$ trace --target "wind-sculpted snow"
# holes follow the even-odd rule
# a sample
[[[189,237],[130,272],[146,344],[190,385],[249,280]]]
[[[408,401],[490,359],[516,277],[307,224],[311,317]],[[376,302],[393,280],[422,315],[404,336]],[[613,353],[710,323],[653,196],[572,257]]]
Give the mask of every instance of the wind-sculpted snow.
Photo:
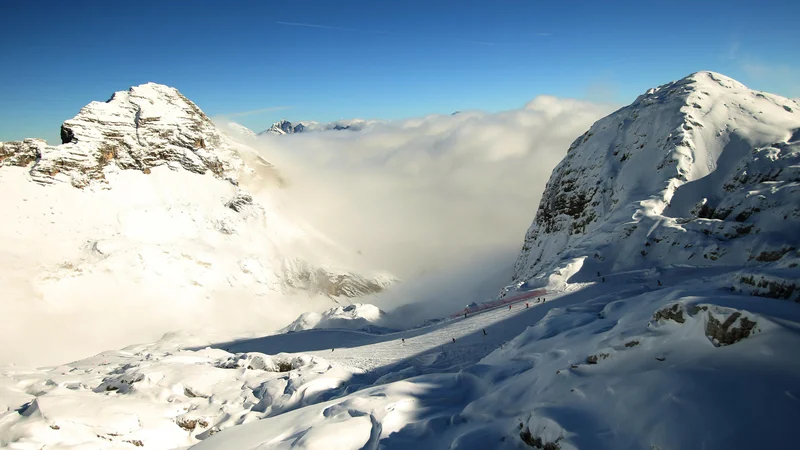
[[[187,446],[227,428],[278,414],[326,399],[353,375],[347,370],[333,365],[321,358],[297,355],[232,354],[219,349],[192,351],[180,350],[176,343],[191,343],[192,337],[172,335],[156,344],[134,346],[54,368],[26,371],[9,368],[0,369],[0,410],[4,420],[0,421],[0,447],[23,448],[63,448],[75,445],[81,448],[131,448],[135,446],[158,449],[168,449]]]
[[[560,270],[579,261],[578,267],[569,273],[576,281],[599,280],[605,271],[683,264],[695,266],[742,266],[756,274],[756,285],[764,267],[770,265],[770,278],[784,289],[773,288],[774,295],[794,299],[798,298],[790,280],[800,278],[797,268],[800,224],[800,106],[792,100],[752,90],[727,77],[707,71],[652,89],[624,108],[597,122],[571,145],[566,156],[552,174],[514,270],[516,282],[545,283]]]

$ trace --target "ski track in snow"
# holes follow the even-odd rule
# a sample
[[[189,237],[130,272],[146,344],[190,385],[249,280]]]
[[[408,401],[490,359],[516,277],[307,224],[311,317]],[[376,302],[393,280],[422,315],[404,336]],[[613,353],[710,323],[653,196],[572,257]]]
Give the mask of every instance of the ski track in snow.
[[[349,368],[356,372],[374,371],[384,373],[412,367],[425,372],[460,369],[479,360],[538,321],[552,307],[564,305],[552,294],[546,303],[535,304],[530,301],[527,309],[524,302],[513,304],[510,310],[506,305],[492,309],[470,314],[466,318],[450,319],[437,324],[394,333],[377,335],[355,330],[332,329],[310,330],[214,345],[231,353],[257,352],[275,354],[282,352],[299,353],[321,357]]]

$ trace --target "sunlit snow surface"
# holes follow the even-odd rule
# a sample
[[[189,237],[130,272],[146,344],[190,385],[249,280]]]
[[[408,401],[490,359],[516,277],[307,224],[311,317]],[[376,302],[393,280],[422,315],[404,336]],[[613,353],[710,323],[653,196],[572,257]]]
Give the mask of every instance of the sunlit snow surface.
[[[83,443],[81,448],[129,448],[124,441],[141,441],[146,448],[175,448],[205,439],[197,448],[243,449],[260,448],[524,448],[521,430],[565,448],[791,448],[788,440],[799,417],[800,365],[794,354],[800,342],[800,313],[795,304],[723,291],[724,277],[717,271],[675,270],[643,271],[610,276],[606,281],[556,295],[542,303],[504,307],[423,328],[381,335],[345,330],[312,330],[211,345],[190,336],[168,336],[157,344],[136,346],[55,368],[30,371],[3,370],[0,398],[7,411],[0,420],[0,442],[12,448],[57,447]],[[723,320],[735,310],[756,324],[750,336],[733,344],[717,346],[705,333],[709,314]],[[684,322],[654,317],[655,312],[681,303]]]
[[[752,91],[717,74],[700,73],[701,85],[689,90],[690,78],[640,97],[636,104],[598,122],[589,133],[577,141],[552,178],[542,204],[560,214],[533,223],[516,270],[516,283],[504,293],[546,287],[546,301],[514,304],[403,331],[377,333],[344,327],[314,329],[325,315],[297,319],[294,332],[233,341],[173,334],[154,344],[134,346],[62,366],[32,370],[3,367],[0,382],[0,445],[10,448],[177,448],[195,445],[199,449],[659,449],[793,449],[800,416],[800,310],[796,301],[798,220],[797,133],[800,124],[796,102]],[[343,309],[328,316],[346,321],[370,316]],[[689,104],[696,94],[712,99]],[[703,211],[704,203],[718,213]]]

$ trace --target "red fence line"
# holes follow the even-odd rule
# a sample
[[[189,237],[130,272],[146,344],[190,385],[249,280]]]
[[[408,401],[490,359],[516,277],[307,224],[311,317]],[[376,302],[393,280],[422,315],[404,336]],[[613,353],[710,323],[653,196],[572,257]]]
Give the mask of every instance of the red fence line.
[[[508,304],[510,304],[535,297],[539,297],[544,295],[548,292],[544,289],[540,289],[538,290],[526,292],[516,296],[500,299],[490,302],[479,304],[473,307],[466,308],[459,313],[452,314],[449,318],[456,318],[464,315],[465,314],[470,314]]]

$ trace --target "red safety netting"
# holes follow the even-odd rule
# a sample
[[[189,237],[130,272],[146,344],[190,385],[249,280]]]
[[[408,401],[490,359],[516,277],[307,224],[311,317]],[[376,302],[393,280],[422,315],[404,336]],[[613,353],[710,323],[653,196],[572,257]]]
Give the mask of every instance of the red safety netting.
[[[535,297],[541,297],[548,292],[544,289],[538,289],[540,290],[529,291],[518,294],[493,301],[464,308],[461,312],[450,315],[450,318],[455,318],[469,314],[519,302]]]

